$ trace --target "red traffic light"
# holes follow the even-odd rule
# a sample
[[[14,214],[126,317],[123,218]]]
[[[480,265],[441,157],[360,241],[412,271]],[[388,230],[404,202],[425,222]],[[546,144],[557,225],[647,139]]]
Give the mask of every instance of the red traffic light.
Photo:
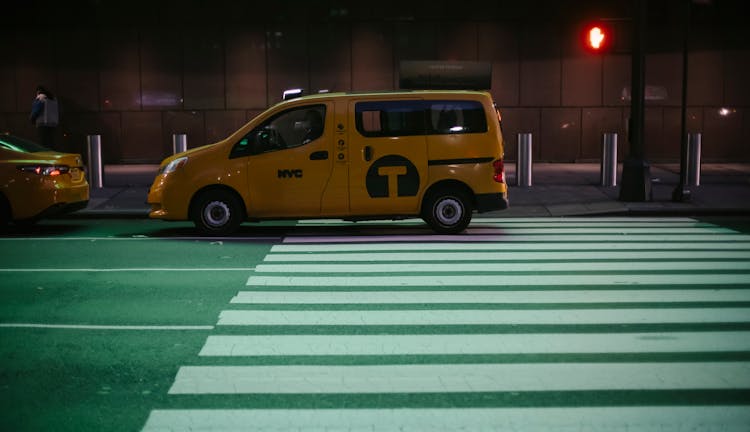
[[[600,23],[596,23],[587,26],[584,33],[584,45],[589,51],[596,52],[603,52],[611,45],[612,35],[611,29],[607,26]]]

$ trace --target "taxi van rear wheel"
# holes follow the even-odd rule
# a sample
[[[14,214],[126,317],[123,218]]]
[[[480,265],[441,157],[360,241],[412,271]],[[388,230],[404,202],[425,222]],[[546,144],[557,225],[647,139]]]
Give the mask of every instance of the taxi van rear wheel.
[[[196,198],[192,207],[192,219],[197,229],[204,235],[213,235],[220,236],[227,235],[235,231],[244,220],[243,207],[238,197],[232,192],[220,189],[212,189],[200,193]]]
[[[454,234],[459,233],[465,230],[471,221],[472,213],[471,201],[469,193],[457,187],[454,187],[430,192],[424,201],[422,219],[435,231],[442,234]]]

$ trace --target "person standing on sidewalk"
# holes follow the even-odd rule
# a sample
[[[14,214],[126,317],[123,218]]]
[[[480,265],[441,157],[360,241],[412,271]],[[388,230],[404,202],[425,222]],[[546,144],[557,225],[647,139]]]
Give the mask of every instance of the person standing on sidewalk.
[[[31,122],[36,126],[38,133],[39,143],[46,147],[55,149],[55,131],[59,121],[59,116],[58,103],[53,94],[43,86],[37,86],[36,96],[32,104],[32,108],[30,118]]]

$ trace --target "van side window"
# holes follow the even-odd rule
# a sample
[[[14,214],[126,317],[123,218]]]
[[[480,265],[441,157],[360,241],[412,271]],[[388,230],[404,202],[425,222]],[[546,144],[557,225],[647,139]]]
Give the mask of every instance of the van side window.
[[[476,133],[483,133],[487,131],[487,120],[481,103],[474,101],[437,101],[430,102],[429,121],[431,128],[431,134],[453,134]]]
[[[363,102],[355,104],[355,121],[357,130],[365,137],[382,137],[420,135],[482,133],[487,132],[488,128],[485,114],[482,104],[476,101],[451,100],[445,101],[426,101],[395,101]]]
[[[365,137],[381,137],[423,135],[425,131],[425,109],[423,101],[379,101],[377,102],[360,102],[355,105],[355,121],[357,130]]]
[[[234,158],[297,147],[307,144],[321,137],[324,131],[326,109],[326,105],[311,105],[303,107],[297,107],[282,112],[272,117],[243,137],[233,146],[229,159]]]

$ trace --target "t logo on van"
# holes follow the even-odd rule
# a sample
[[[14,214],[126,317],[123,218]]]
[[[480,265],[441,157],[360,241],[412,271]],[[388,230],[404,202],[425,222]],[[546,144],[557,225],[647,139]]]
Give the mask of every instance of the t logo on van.
[[[277,174],[278,178],[302,178],[303,176],[303,171],[300,169],[286,169],[282,170],[278,170]]]
[[[368,193],[371,198],[385,198],[393,196],[401,197],[416,196],[418,192],[420,180],[418,171],[415,165],[410,161],[404,157],[399,155],[387,155],[375,161],[368,170],[366,177],[366,186]]]

